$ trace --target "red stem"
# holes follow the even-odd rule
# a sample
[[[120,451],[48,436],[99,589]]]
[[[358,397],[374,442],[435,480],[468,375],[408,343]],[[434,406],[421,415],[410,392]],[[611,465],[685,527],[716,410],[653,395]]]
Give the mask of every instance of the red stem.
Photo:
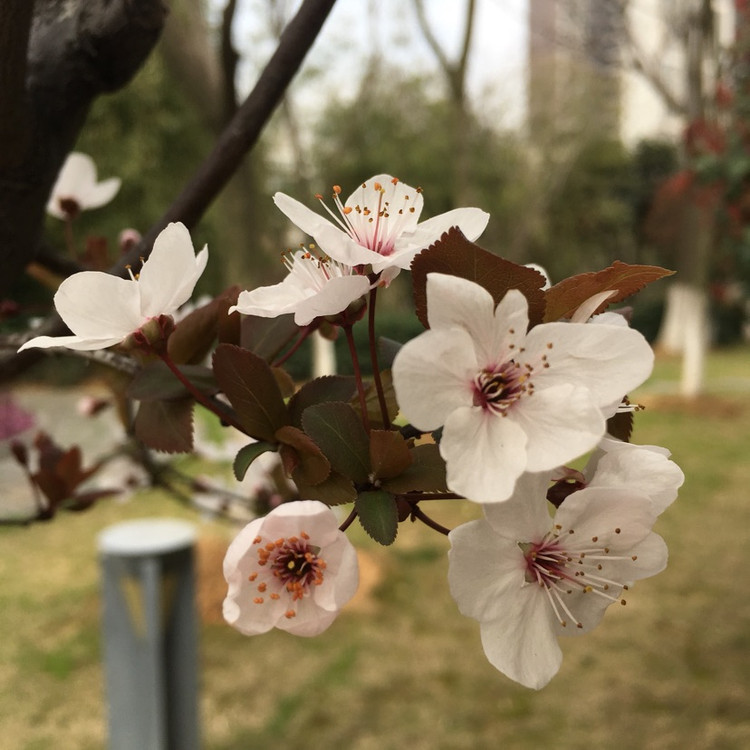
[[[411,509],[411,515],[421,521],[426,525],[431,528],[447,536],[451,530],[443,526],[425,514],[415,502]]]
[[[362,418],[365,429],[369,433],[371,429],[368,416],[365,392],[357,353],[352,331],[352,324],[343,326],[352,362],[359,398],[360,406],[362,413]]]
[[[175,376],[189,392],[195,400],[211,412],[218,416],[221,421],[238,430],[244,434],[247,434],[246,430],[224,409],[219,406],[217,402],[211,399],[203,393],[190,381],[173,361],[167,353],[161,353],[160,357]]]
[[[385,429],[390,429],[391,425],[388,413],[387,405],[383,388],[377,354],[377,348],[375,338],[375,311],[377,287],[373,287],[370,292],[370,301],[368,313],[368,332],[370,355],[374,381],[383,423]]]

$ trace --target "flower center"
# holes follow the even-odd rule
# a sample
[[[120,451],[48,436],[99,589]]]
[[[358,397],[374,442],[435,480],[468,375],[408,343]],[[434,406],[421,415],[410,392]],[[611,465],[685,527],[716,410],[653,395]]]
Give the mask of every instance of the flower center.
[[[294,252],[288,251],[282,254],[282,262],[291,274],[298,278],[305,288],[312,289],[318,293],[331,278],[349,276],[353,274],[351,267],[316,253],[315,245],[311,244],[306,250],[303,244],[300,250]]]
[[[323,583],[326,563],[319,555],[320,548],[309,543],[309,535],[302,531],[299,535],[265,542],[261,536],[255,538],[254,543],[257,547],[257,567],[248,577],[249,581],[256,584],[258,595],[253,600],[255,604],[264,604],[268,600],[273,601],[286,600],[290,605],[285,614],[288,619],[296,616],[296,602],[309,595],[312,586],[318,586]]]
[[[525,393],[533,393],[533,384],[530,380],[530,370],[511,360],[496,368],[483,370],[475,376],[473,383],[474,394],[473,399],[474,406],[479,406],[496,414],[505,414],[509,407]]]
[[[341,187],[334,184],[332,197],[338,216],[323,200],[323,196],[319,194],[315,196],[340,227],[345,232],[357,243],[383,256],[391,255],[394,251],[396,240],[407,228],[414,224],[414,215],[417,209],[414,204],[417,194],[422,193],[421,188],[409,189],[404,185],[399,205],[392,205],[382,184],[375,182],[370,190],[374,200],[373,204],[344,205],[340,199]],[[394,177],[391,181],[394,186],[400,182]],[[367,189],[367,183],[362,183],[362,190]]]
[[[622,590],[627,590],[628,586],[623,582],[606,577],[608,563],[613,561],[636,560],[636,555],[612,555],[610,547],[598,545],[599,537],[595,536],[582,548],[567,542],[573,538],[574,529],[568,529],[564,535],[560,534],[561,528],[557,525],[554,531],[548,533],[538,542],[518,542],[525,559],[525,580],[529,583],[535,583],[542,587],[561,626],[566,627],[569,619],[580,629],[584,626],[571,610],[570,601],[565,600],[575,593],[598,595],[613,602],[618,599]],[[615,533],[620,533],[620,529],[615,529]],[[626,600],[620,599],[622,605]]]

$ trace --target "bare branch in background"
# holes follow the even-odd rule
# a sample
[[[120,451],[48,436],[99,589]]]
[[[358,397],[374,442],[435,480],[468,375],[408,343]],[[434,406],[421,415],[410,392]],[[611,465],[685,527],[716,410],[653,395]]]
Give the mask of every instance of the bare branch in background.
[[[148,257],[155,238],[170,222],[181,221],[189,227],[193,227],[242,163],[243,158],[253,146],[281,100],[287,87],[298,70],[332,8],[336,0],[305,0],[295,17],[289,23],[280,40],[278,46],[252,91],[218,139],[215,147],[196,172],[193,178],[161,218],[149,231],[138,245],[109,271],[125,277],[128,264],[134,264],[142,257]],[[0,381],[8,381],[39,359],[39,352],[29,350],[21,354],[0,358]],[[59,317],[52,315],[34,335],[59,335],[66,330]],[[44,193],[45,202],[54,175]],[[40,214],[44,205],[42,201]]]
[[[236,73],[239,56],[233,45],[232,38],[233,23],[236,11],[237,4],[236,0],[228,0],[223,14],[221,34],[221,59],[223,90],[223,111],[225,123],[233,117],[237,110]]]

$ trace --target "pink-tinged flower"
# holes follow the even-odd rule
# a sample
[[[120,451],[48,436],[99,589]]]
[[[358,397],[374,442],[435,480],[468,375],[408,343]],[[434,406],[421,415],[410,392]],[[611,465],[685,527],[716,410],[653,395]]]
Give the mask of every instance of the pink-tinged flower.
[[[237,311],[243,314],[264,317],[274,317],[293,312],[295,323],[299,326],[306,326],[316,318],[342,313],[350,304],[367,293],[370,288],[370,282],[366,276],[355,273],[352,268],[329,258],[316,256],[310,251],[299,250],[283,256],[283,261],[289,273],[283,281],[275,285],[267,286],[241,292],[236,305],[230,308],[229,312]]]
[[[167,226],[158,236],[149,257],[144,263],[138,276],[124,279],[103,272],[87,271],[74,274],[62,282],[54,297],[54,303],[58,313],[73,335],[55,337],[42,336],[31,339],[19,349],[61,347],[79,350],[102,349],[119,343],[152,319],[175,312],[190,296],[207,263],[208,251],[205,247],[196,256],[188,229],[181,223],[174,223]]]
[[[229,588],[224,604],[224,617],[228,623],[246,635],[261,634],[275,627],[296,635],[313,636],[326,630],[356,591],[359,577],[356,552],[344,533],[339,530],[336,515],[319,501],[297,501],[280,505],[263,518],[254,520],[243,529],[230,545],[224,561],[224,572]]]
[[[632,444],[606,437],[601,442],[589,461],[583,472],[586,487],[595,488],[627,487],[640,494],[647,496],[652,502],[657,513],[661,513],[676,499],[679,489],[684,482],[684,474],[677,464],[670,460],[670,453],[667,449],[657,446]]]
[[[516,479],[525,471],[537,472],[553,469],[593,449],[605,433],[606,423],[624,394],[641,384],[652,370],[653,354],[643,335],[624,326],[575,324],[567,322],[539,324],[528,332],[528,302],[519,290],[510,290],[496,307],[491,295],[478,284],[453,276],[432,273],[426,278],[429,329],[402,347],[393,364],[394,386],[401,413],[417,428],[427,432],[443,427],[439,451],[446,462],[448,487],[468,498],[483,503],[503,501],[511,495]]]
[[[304,232],[313,237],[322,251],[332,258],[349,266],[370,265],[375,273],[392,269],[387,275],[390,279],[397,274],[399,269],[408,269],[414,256],[434,242],[451,227],[457,226],[468,239],[473,241],[484,231],[490,215],[477,208],[455,209],[419,223],[423,202],[421,190],[410,187],[387,173],[370,178],[354,191],[343,204],[340,199],[341,187],[333,186],[334,210],[328,207],[321,195],[316,196],[334,221],[327,219],[284,193],[276,193],[273,201],[285,215]]]
[[[81,211],[100,207],[110,202],[118,192],[122,181],[115,177],[97,182],[97,171],[93,160],[87,154],[72,152],[68,156],[58,176],[47,204],[47,212],[58,219],[75,218]]]
[[[634,581],[654,575],[665,568],[668,553],[663,539],[650,530],[658,514],[649,498],[628,488],[587,488],[569,495],[551,519],[545,497],[551,474],[525,474],[517,483],[515,492],[507,502],[485,506],[485,518],[462,525],[450,532],[449,575],[450,590],[462,613],[479,621],[483,648],[489,661],[507,677],[536,690],[547,684],[560,668],[562,654],[556,637],[586,633],[598,624],[609,605],[621,599],[622,594]]]

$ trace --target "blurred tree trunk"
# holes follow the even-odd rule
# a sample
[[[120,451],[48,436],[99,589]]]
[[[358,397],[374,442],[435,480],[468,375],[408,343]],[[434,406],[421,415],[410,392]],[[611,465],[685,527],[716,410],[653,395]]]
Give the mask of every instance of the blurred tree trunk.
[[[465,8],[462,43],[457,59],[452,61],[440,45],[433,32],[425,13],[423,0],[413,0],[420,29],[425,40],[434,54],[446,82],[448,92],[453,109],[453,116],[450,136],[453,146],[453,202],[455,206],[472,205],[474,201],[469,168],[472,119],[466,88],[466,81],[476,13],[476,0],[467,0]]]

